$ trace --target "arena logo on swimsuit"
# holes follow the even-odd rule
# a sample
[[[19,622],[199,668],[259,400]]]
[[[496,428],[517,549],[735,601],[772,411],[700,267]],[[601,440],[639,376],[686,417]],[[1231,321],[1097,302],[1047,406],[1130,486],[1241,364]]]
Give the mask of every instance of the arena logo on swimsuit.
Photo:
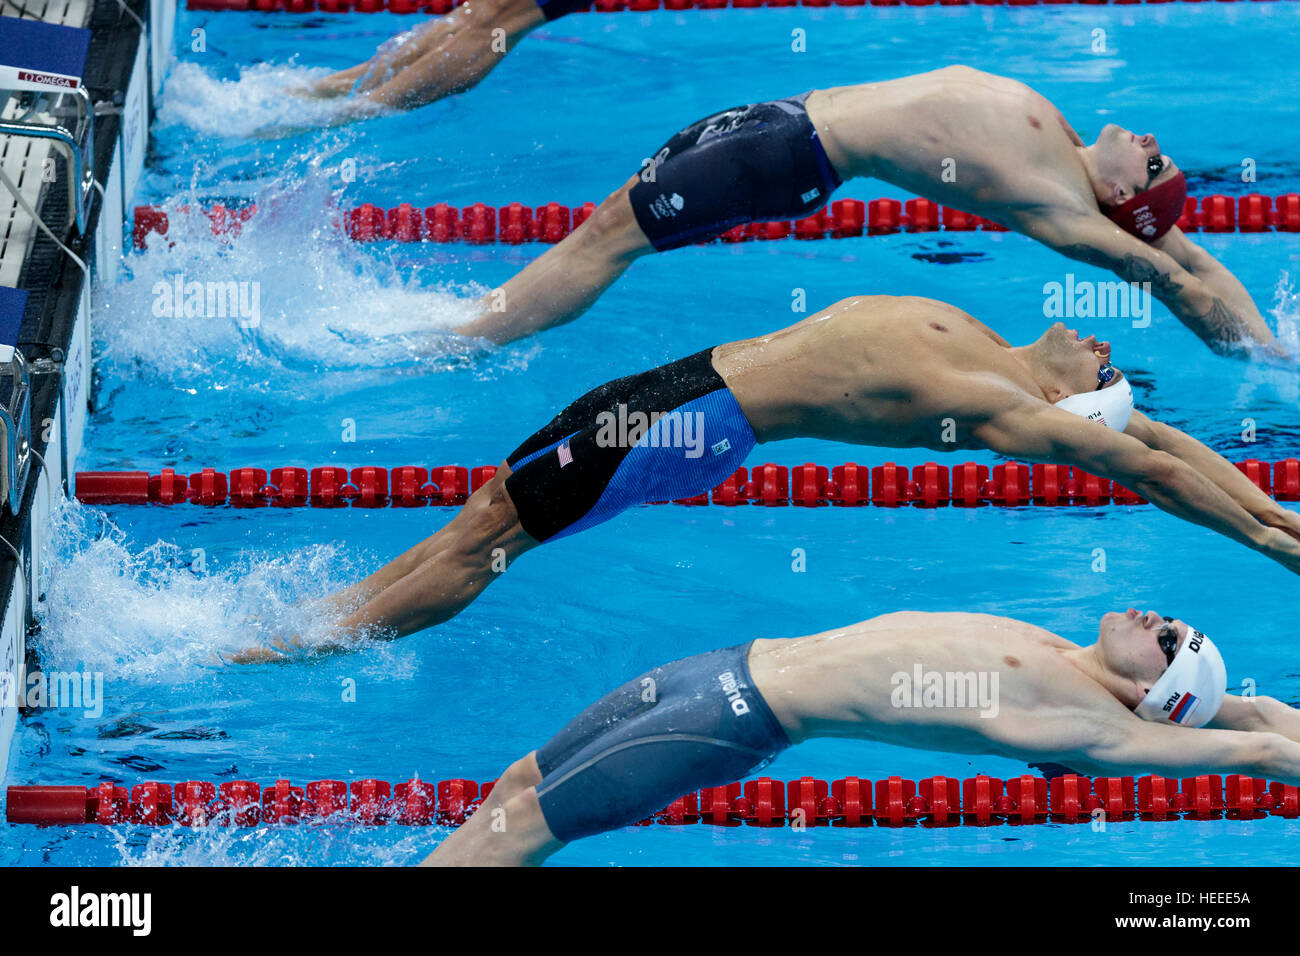
[[[723,692],[727,696],[733,713],[737,716],[742,716],[750,712],[749,706],[741,694],[740,685],[732,672],[728,671],[718,675]]]

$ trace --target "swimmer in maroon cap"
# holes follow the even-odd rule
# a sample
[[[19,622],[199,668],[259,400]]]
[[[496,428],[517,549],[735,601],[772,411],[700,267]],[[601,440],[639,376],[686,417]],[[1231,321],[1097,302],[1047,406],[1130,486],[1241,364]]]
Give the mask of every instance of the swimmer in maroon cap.
[[[1186,182],[1183,173],[1175,169],[1171,160],[1159,153],[1154,137],[1148,134],[1138,140],[1135,135],[1112,125],[1105,128],[1103,132],[1114,130],[1122,136],[1127,133],[1131,140],[1140,142],[1144,149],[1149,145],[1157,151],[1147,156],[1146,167],[1149,185],[1131,198],[1110,206],[1102,205],[1103,212],[1121,228],[1143,241],[1154,243],[1168,233],[1176,224],[1183,212],[1187,195]]]
[[[1069,257],[1108,269],[1124,281],[1144,283],[1173,315],[1219,353],[1248,354],[1261,345],[1276,354],[1275,338],[1243,285],[1207,252],[1190,242],[1176,226],[1186,194],[1185,180],[1151,135],[1140,136],[1107,124],[1092,145],[1085,144],[1050,101],[1021,82],[957,65],[892,81],[820,90],[725,110],[691,124],[642,159],[630,154],[628,167],[639,169],[576,230],[483,300],[480,315],[454,331],[503,343],[578,318],[638,257],[707,240],[746,222],[805,218],[824,206],[843,181],[858,177],[882,180],[946,206],[981,216],[1036,239]]]

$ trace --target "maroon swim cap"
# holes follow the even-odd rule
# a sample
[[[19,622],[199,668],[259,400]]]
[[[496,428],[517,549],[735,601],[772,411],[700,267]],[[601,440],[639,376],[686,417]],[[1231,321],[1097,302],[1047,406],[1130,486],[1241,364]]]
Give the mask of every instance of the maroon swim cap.
[[[1107,216],[1121,228],[1143,241],[1152,242],[1160,238],[1172,228],[1183,213],[1187,192],[1186,181],[1181,170],[1177,175],[1158,185],[1146,190],[1119,206],[1103,210]]]

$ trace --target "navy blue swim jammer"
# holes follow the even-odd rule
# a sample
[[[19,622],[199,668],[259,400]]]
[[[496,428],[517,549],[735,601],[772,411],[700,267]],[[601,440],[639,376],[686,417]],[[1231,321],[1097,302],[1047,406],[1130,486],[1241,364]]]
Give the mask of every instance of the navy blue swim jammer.
[[[657,251],[665,251],[716,237],[737,225],[753,222],[805,218],[824,205],[842,182],[829,161],[804,104],[810,92],[795,97],[737,107],[700,120],[673,136],[653,158],[654,181],[646,182],[648,166],[628,195],[638,224]]]
[[[634,505],[690,497],[718,486],[742,464],[756,443],[752,428],[723,379],[712,366],[712,348],[652,370],[618,379],[588,392],[517,448],[506,460],[513,473],[504,482],[524,530],[538,542],[566,536],[607,520]]]
[[[591,5],[592,0],[536,0],[547,21],[551,21],[568,14],[582,9]]]
[[[575,718],[535,754],[542,779],[536,788],[542,813],[552,834],[562,843],[640,821],[689,791],[733,782],[759,770],[791,744],[783,728],[752,681],[747,661],[750,644],[704,653],[656,668],[610,692]]]

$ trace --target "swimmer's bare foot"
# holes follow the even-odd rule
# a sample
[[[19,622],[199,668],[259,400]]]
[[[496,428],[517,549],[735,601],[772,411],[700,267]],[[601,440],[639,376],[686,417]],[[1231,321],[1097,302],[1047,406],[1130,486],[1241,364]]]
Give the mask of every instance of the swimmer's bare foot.
[[[302,98],[327,99],[345,96],[352,92],[356,81],[349,78],[331,76],[309,86],[297,86],[286,89],[288,94]]]
[[[292,636],[287,641],[276,638],[272,639],[268,645],[263,645],[247,648],[234,654],[229,657],[229,662],[236,664],[252,664],[282,661],[289,659],[296,653],[301,653],[303,647],[300,637]]]
[[[269,648],[263,647],[257,647],[244,650],[230,656],[229,662],[235,664],[254,664],[285,660],[286,656]]]
[[[358,83],[369,72],[373,72],[368,61],[351,68],[328,75],[307,86],[294,87],[287,91],[293,95],[321,99],[333,98],[347,95],[355,91],[360,92],[367,88],[363,82],[361,91],[357,89]]]
[[[251,135],[255,138],[265,140],[282,139],[312,133],[320,130],[382,115],[391,112],[387,107],[363,99],[358,99],[342,104],[334,113],[311,125],[283,124],[272,123],[255,129]]]

